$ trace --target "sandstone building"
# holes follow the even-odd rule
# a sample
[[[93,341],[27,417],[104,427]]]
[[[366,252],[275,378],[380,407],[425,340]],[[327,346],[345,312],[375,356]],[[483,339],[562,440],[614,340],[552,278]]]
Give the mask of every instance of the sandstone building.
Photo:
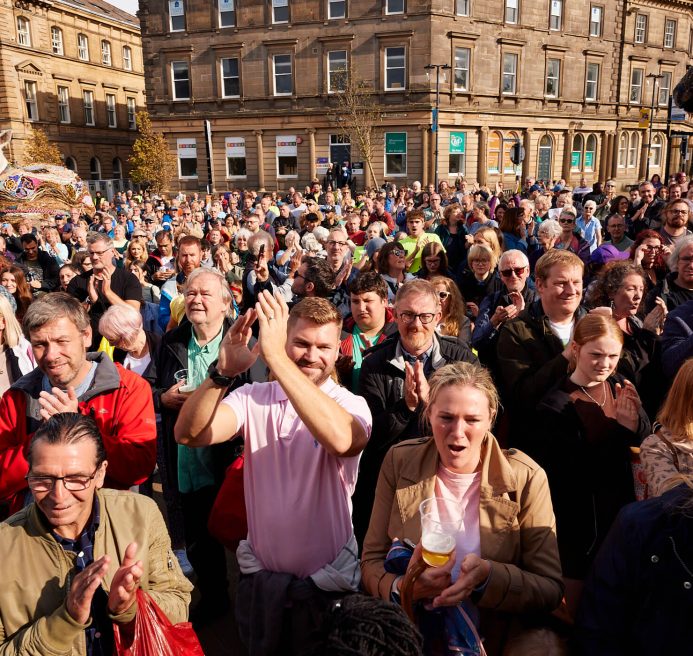
[[[68,167],[78,172],[81,177],[93,181],[92,188],[111,192],[125,184],[128,176],[127,159],[136,136],[135,112],[144,108],[144,79],[140,32],[137,18],[101,0],[0,0],[0,111],[0,130],[12,128],[13,136],[9,157],[21,163],[26,135],[31,126],[40,126],[57,145]]]
[[[274,189],[302,185],[323,172],[326,161],[363,159],[333,113],[340,75],[346,69],[368,86],[381,111],[373,165],[376,181],[432,181],[438,168],[441,178],[453,181],[458,175],[487,184],[513,184],[516,175],[572,180],[615,177],[622,186],[635,182],[648,174],[664,174],[668,158],[673,171],[692,162],[681,159],[681,138],[667,138],[669,93],[693,60],[693,0],[594,0],[574,4],[565,0],[203,0],[139,0],[148,105],[155,125],[163,129],[179,158],[179,188],[223,190],[240,186]],[[425,70],[428,64],[448,65],[451,70],[441,72],[437,168],[432,116],[436,93],[436,73]],[[640,126],[641,112],[655,103],[653,133]],[[520,168],[510,161],[510,148],[519,141],[526,155]],[[692,132],[691,116],[672,125],[673,132]]]

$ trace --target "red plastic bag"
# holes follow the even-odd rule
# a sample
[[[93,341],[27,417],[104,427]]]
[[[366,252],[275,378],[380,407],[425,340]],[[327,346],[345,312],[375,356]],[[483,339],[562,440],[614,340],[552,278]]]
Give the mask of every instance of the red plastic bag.
[[[125,634],[129,633],[116,623],[113,624],[115,648],[114,652],[115,656],[205,656],[202,648],[191,624],[187,622],[173,625],[154,601],[151,596],[139,588],[137,594],[138,609],[134,622],[134,634],[130,636]]]
[[[208,529],[210,534],[222,544],[232,550],[236,550],[241,539],[246,539],[248,530],[244,493],[243,475],[244,455],[240,454],[228,467],[225,474],[225,478],[217,495],[208,519]]]

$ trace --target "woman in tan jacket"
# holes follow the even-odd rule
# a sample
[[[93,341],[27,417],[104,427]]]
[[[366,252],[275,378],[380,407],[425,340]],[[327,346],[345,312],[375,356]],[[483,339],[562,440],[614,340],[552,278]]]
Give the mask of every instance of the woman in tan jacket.
[[[385,559],[394,539],[408,540],[417,545],[410,562],[410,568],[421,558],[419,506],[423,500],[434,496],[446,499],[448,511],[458,503],[463,526],[457,537],[455,555],[445,566],[426,569],[414,586],[414,600],[431,599],[434,607],[451,606],[470,601],[481,611],[480,632],[489,655],[500,654],[504,644],[519,637],[527,625],[523,622],[531,613],[534,619],[555,609],[561,601],[563,588],[553,512],[547,479],[543,470],[526,455],[513,449],[503,451],[490,431],[498,409],[498,395],[487,369],[465,363],[457,363],[440,368],[430,379],[426,414],[433,437],[407,441],[394,446],[388,453],[381,468],[372,515],[363,550],[362,563],[363,585],[369,593],[384,599],[397,599],[402,578],[385,571]]]

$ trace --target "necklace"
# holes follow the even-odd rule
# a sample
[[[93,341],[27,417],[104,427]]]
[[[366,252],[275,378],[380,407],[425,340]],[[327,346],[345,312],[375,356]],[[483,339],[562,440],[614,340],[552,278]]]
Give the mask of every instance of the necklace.
[[[607,393],[605,385],[605,382],[602,383],[604,394],[604,398],[601,403],[596,400],[587,390],[584,386],[580,385],[579,386],[582,391],[586,395],[595,403],[601,408],[603,408],[606,402],[607,397]]]

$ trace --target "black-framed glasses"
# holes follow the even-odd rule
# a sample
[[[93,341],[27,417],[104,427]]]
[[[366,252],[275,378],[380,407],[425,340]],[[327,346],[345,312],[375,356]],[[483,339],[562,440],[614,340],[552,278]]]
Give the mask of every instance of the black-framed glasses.
[[[504,269],[500,271],[501,276],[510,278],[513,274],[519,278],[525,273],[526,267],[513,267],[512,268]]]
[[[304,281],[307,280],[305,276],[297,272],[295,272],[294,275],[294,279],[299,278],[303,279]]]
[[[409,324],[413,322],[418,318],[422,324],[426,325],[432,322],[435,316],[435,313],[416,313],[408,311],[397,312],[399,318],[401,318],[404,323]]]
[[[569,219],[559,218],[559,224],[571,224],[575,223],[575,220],[573,219]]]
[[[389,253],[398,257],[404,257],[406,254],[406,250],[394,249]]]
[[[66,490],[71,491],[82,491],[88,488],[100,469],[101,465],[98,465],[94,472],[90,476],[82,475],[69,475],[61,477],[47,476],[37,476],[29,474],[25,478],[30,489],[34,492],[49,492],[53,490],[57,481],[62,481]]]
[[[329,240],[326,242],[327,246],[336,246],[343,247],[347,246],[347,242],[345,241]]]
[[[99,251],[88,251],[89,256],[93,258],[95,256],[99,258],[105,253],[112,249],[109,246],[109,248]]]

